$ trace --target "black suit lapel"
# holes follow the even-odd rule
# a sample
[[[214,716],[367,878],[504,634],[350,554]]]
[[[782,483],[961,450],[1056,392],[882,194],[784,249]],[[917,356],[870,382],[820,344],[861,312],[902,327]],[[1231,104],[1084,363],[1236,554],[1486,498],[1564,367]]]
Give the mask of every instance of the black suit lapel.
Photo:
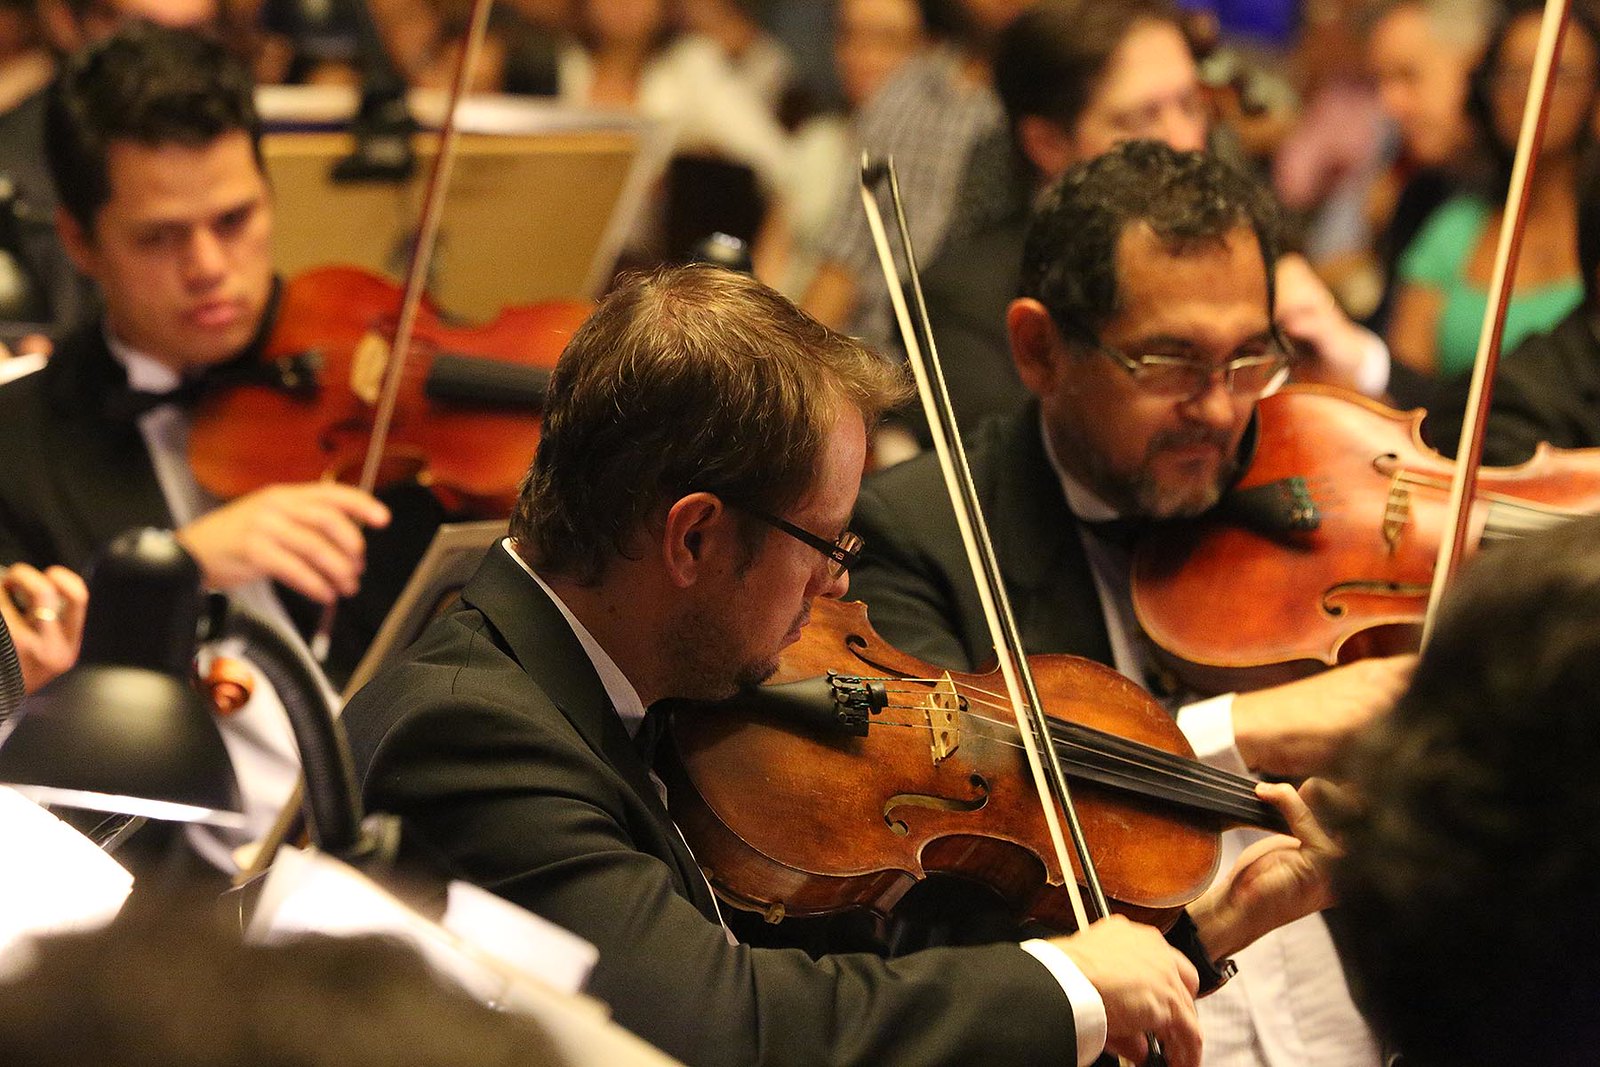
[[[594,752],[618,772],[661,827],[663,837],[676,863],[679,886],[684,895],[712,920],[720,922],[705,879],[663,805],[646,768],[615,711],[587,654],[558,607],[498,544],[490,550],[482,566],[462,592],[462,601],[480,610],[499,632],[521,667],[553,701]]]
[[[1002,423],[985,456],[985,465],[991,465],[993,490],[986,502],[988,522],[1024,645],[1030,653],[1065,651],[1111,665],[1113,656],[1093,578],[1078,529],[1078,520],[1069,510],[1056,473],[1044,449],[1037,403],[1032,403],[1017,416]]]
[[[42,458],[53,466],[65,528],[74,531],[71,553],[84,558],[61,560],[69,566],[82,567],[93,553],[123,530],[138,526],[171,527],[172,519],[142,437],[135,423],[104,419],[98,403],[108,390],[126,388],[126,374],[111,356],[97,327],[46,365],[48,402],[55,416],[44,431],[50,438],[41,443]]]

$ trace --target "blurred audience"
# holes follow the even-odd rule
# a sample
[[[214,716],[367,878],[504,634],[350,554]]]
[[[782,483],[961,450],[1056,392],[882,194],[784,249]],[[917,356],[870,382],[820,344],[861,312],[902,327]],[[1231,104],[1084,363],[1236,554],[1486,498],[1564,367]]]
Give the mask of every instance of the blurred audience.
[[[574,38],[562,50],[558,65],[561,102],[573,105],[633,111],[665,122],[672,132],[674,157],[734,165],[681,167],[669,176],[663,202],[635,229],[629,254],[637,266],[669,257],[672,244],[690,245],[717,229],[748,240],[754,228],[745,216],[770,211],[782,212],[790,163],[789,139],[774,114],[730,66],[719,45],[708,38],[676,34],[667,0],[576,0]],[[679,241],[669,237],[673,201],[694,203],[696,212],[711,209],[697,232]],[[683,185],[698,180],[726,184],[708,197]],[[719,206],[727,211],[727,218],[717,216]]]
[[[924,24],[936,46],[905,61],[859,113],[858,133],[862,148],[875,157],[894,157],[916,253],[925,263],[938,253],[956,211],[957,195],[972,150],[985,136],[1003,127],[1003,113],[993,85],[993,52],[1004,28],[1029,5],[1027,0],[920,0]],[[800,304],[827,325],[846,330],[881,348],[898,336],[890,317],[887,293],[854,184],[841,187],[822,246],[822,263]]]
[[[1517,464],[1531,459],[1542,442],[1563,449],[1600,449],[1600,314],[1600,158],[1585,169],[1578,206],[1577,252],[1584,289],[1584,301],[1552,330],[1531,335],[1502,358],[1496,376],[1483,447],[1484,462],[1495,465]],[[1470,381],[1463,377],[1436,391],[1424,428],[1425,436],[1437,449],[1452,456],[1456,452],[1467,405]]]
[[[1517,0],[1502,16],[1471,79],[1467,108],[1488,156],[1488,179],[1475,191],[1455,195],[1434,211],[1400,259],[1398,289],[1387,337],[1394,357],[1420,373],[1448,379],[1468,371],[1476,354],[1514,154],[1530,80],[1543,9],[1535,0]],[[1583,289],[1576,254],[1576,199],[1580,157],[1593,143],[1600,75],[1600,25],[1587,5],[1576,4],[1552,77],[1552,92],[1543,145],[1530,187],[1523,244],[1504,330],[1503,351],[1530,334],[1553,326],[1578,304]]]
[[[759,18],[762,0],[678,0],[678,23],[688,38],[709,41],[715,44],[739,81],[775,115],[781,112],[795,77],[794,63],[786,48],[764,28]]]
[[[791,178],[788,191],[787,232],[769,228],[758,247],[758,275],[794,299],[799,299],[815,277],[820,262],[822,241],[836,206],[855,195],[860,149],[855,126],[859,112],[900,67],[928,45],[917,0],[837,0],[834,30],[834,65],[843,96],[843,108],[808,117],[793,133]]]
[[[1481,58],[1494,12],[1492,0],[1385,0],[1372,10],[1366,37],[1366,62],[1385,116],[1392,126],[1388,165],[1367,189],[1362,212],[1367,221],[1364,265],[1370,310],[1355,308],[1372,328],[1385,331],[1392,307],[1399,255],[1413,240],[1430,214],[1457,190],[1475,141],[1467,110],[1469,75]]]

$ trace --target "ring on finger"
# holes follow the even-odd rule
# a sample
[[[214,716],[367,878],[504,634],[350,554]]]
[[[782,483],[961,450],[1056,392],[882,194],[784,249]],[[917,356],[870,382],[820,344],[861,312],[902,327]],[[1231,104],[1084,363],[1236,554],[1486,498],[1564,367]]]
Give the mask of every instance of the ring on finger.
[[[30,613],[30,618],[39,623],[49,623],[57,621],[60,616],[59,607],[46,605],[34,608]]]

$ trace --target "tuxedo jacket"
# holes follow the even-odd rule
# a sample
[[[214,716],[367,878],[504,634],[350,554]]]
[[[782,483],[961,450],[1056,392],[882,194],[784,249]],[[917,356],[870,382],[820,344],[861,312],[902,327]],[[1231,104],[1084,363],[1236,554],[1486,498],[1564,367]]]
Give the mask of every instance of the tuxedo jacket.
[[[872,627],[895,647],[936,665],[967,671],[994,661],[993,646],[941,472],[933,453],[924,454],[873,475],[863,487],[850,528],[866,539],[865,553],[851,575],[849,597],[865,602]],[[1005,417],[987,421],[967,441],[968,461],[1025,649],[1029,654],[1067,652],[1111,665],[1113,657],[1098,596],[1078,528],[1045,450],[1037,402],[1029,402]]]
[[[1075,1046],[1070,1005],[1045,968],[1015,945],[926,950],[890,962],[868,954],[810,957],[799,951],[729,945],[701,875],[671,822],[592,665],[556,605],[498,545],[462,593],[460,608],[433,623],[402,660],[355,696],[343,715],[368,807],[401,815],[407,840],[445,868],[581,935],[600,949],[589,991],[610,1005],[618,1022],[689,1064],[1054,1064],[1072,1062]]]
[[[81,571],[99,549],[120,532],[132,526],[171,527],[172,520],[143,439],[134,420],[108,416],[105,397],[126,390],[126,373],[110,354],[98,322],[65,337],[42,369],[0,387],[0,563],[27,562],[40,568],[57,563]]]

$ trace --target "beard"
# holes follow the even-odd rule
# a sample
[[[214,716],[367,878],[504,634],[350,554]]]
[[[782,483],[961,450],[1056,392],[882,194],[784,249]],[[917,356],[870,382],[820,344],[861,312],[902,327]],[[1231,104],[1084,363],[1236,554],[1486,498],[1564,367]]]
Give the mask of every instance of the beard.
[[[1160,433],[1152,440],[1143,461],[1129,484],[1133,514],[1158,520],[1197,517],[1213,508],[1236,477],[1238,466],[1236,443],[1229,432],[1196,427]],[[1163,452],[1170,449],[1206,444],[1217,449],[1219,459],[1214,476],[1162,481],[1156,473],[1156,462]]]
[[[1228,486],[1235,480],[1238,468],[1237,441],[1230,431],[1197,426],[1187,426],[1155,434],[1139,464],[1131,472],[1114,469],[1099,451],[1073,429],[1057,447],[1059,457],[1076,454],[1085,458],[1089,486],[1124,517],[1163,520],[1199,516],[1215,506]],[[1157,464],[1167,451],[1199,445],[1213,446],[1221,457],[1214,474],[1162,475]]]
[[[686,610],[667,635],[668,651],[677,667],[672,695],[694,700],[713,701],[727,699],[743,689],[759,686],[778,671],[781,648],[750,649],[751,632],[729,613],[727,603],[722,602],[710,604],[697,602]],[[803,622],[810,612],[808,604],[796,618],[797,624]],[[741,582],[734,600],[750,595]]]

